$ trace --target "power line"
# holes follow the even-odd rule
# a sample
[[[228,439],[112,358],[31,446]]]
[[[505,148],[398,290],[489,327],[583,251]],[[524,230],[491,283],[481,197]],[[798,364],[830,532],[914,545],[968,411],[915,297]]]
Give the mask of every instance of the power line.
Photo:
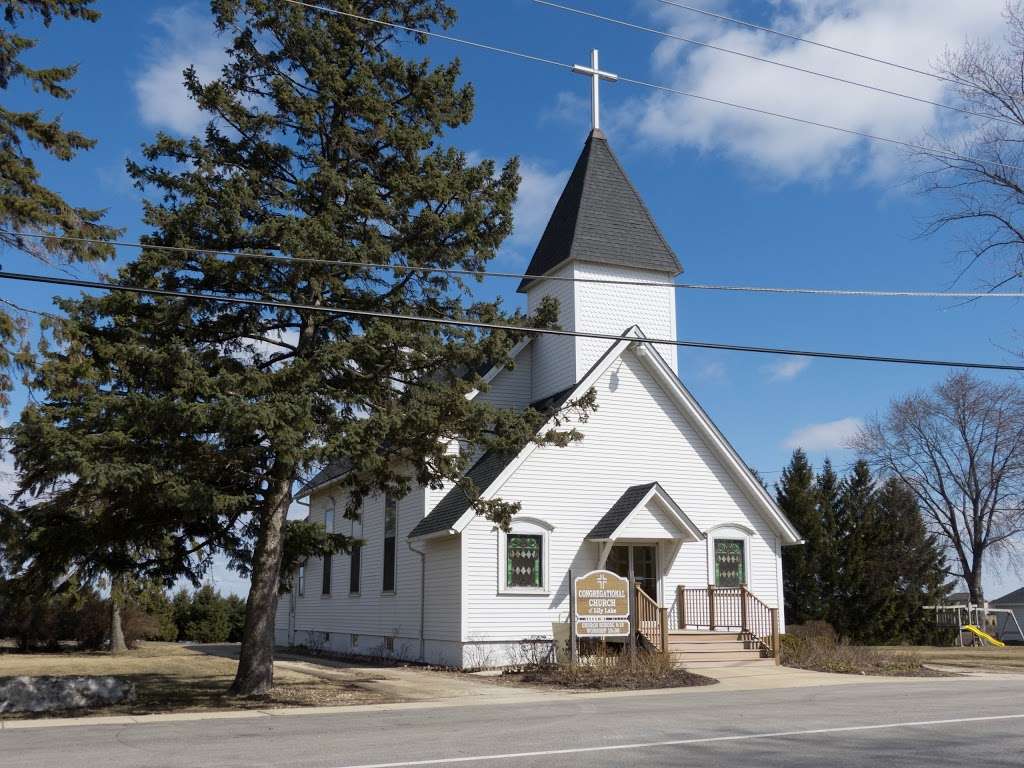
[[[972,162],[980,165],[1024,172],[1024,167],[996,161],[964,156],[936,148],[929,148],[909,142],[807,119],[696,94],[636,79],[619,76],[619,81],[754,113],[795,122],[799,124],[831,130],[849,135],[902,147],[955,162]],[[486,50],[572,70],[573,65],[558,61],[436,32],[408,27],[403,25],[297,0],[281,0],[287,3],[325,13],[402,30],[421,35],[459,43]]]
[[[568,337],[589,338],[610,341],[620,341],[634,337],[604,333],[533,328],[478,321],[405,315],[394,313],[338,307],[317,306],[288,302],[137,287],[95,281],[0,271],[0,279],[124,292],[169,298],[215,302],[339,315],[424,323],[428,324]],[[828,359],[941,367],[1024,372],[1024,366],[1004,364],[970,362],[815,351],[685,340],[642,337],[642,341],[655,345]]]
[[[756,61],[880,93],[897,97],[983,119],[1001,122],[1019,127],[1019,124],[1009,119],[987,113],[979,112],[881,87],[794,65],[683,36],[590,11],[569,6],[547,0],[533,0],[534,3],[617,25],[630,29],[658,35],[667,38]]]
[[[71,236],[20,232],[0,227],[0,234],[45,240],[49,239],[74,242],[184,253],[197,253],[282,262],[321,264],[367,270],[379,269],[400,272],[415,272],[449,274],[485,278],[530,279],[577,283],[643,287],[662,287],[684,290],[765,294],[890,298],[939,298],[943,299],[1024,298],[1024,292],[968,291],[861,290],[853,289],[811,288],[665,282],[616,279],[571,277],[545,274],[463,269],[339,260],[316,257],[302,257],[242,251],[228,251],[188,246],[174,246]],[[1016,276],[1024,278],[1024,271]]]
[[[323,6],[298,0],[282,0],[293,5],[317,11],[372,23],[428,37],[459,43],[487,51],[505,54],[523,59],[565,68],[572,69],[572,65],[526,53],[429,30],[425,30],[400,24]]]
[[[743,20],[671,0],[656,0],[666,5],[700,14],[755,30],[772,34],[799,42],[859,58],[950,83],[957,84],[957,80],[930,71],[919,69],[888,60],[871,56],[863,53],[823,43]]]

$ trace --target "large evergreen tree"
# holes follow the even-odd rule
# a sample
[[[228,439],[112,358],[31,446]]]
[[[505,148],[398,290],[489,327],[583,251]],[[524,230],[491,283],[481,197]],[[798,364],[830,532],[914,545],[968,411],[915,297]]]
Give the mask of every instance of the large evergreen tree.
[[[64,161],[71,160],[78,152],[94,147],[95,141],[76,131],[65,129],[60,118],[45,118],[42,109],[14,109],[8,96],[11,86],[28,85],[32,92],[66,102],[75,92],[68,86],[78,69],[76,65],[37,68],[28,65],[23,58],[38,42],[19,33],[19,27],[31,21],[41,21],[47,27],[57,18],[95,22],[101,14],[92,8],[93,0],[9,0],[1,3],[0,32],[0,116],[0,245],[16,248],[42,260],[95,260],[111,256],[114,250],[107,245],[17,236],[14,232],[96,238],[112,237],[117,231],[99,224],[104,211],[74,206],[53,190],[44,185],[33,155],[42,153]],[[0,305],[0,398],[4,403],[11,384],[10,369],[17,356],[15,349],[23,324],[19,306],[5,298]]]
[[[25,487],[39,492],[59,483],[94,499],[88,531],[104,530],[111,545],[123,542],[148,553],[155,574],[185,572],[197,580],[211,551],[225,551],[252,576],[235,693],[262,693],[272,684],[273,622],[283,558],[295,556],[287,541],[285,519],[296,480],[316,463],[345,454],[353,469],[341,480],[351,499],[345,514],[355,516],[368,493],[404,494],[413,482],[435,486],[460,478],[470,454],[449,449],[455,440],[511,452],[533,438],[564,445],[580,435],[566,423],[536,438],[539,414],[504,412],[465,395],[484,385],[476,372],[486,360],[504,364],[519,333],[492,333],[378,317],[355,317],[294,308],[149,298],[122,293],[62,303],[69,317],[51,326],[58,341],[39,368],[38,383],[46,399],[26,411],[16,429],[16,454]],[[218,79],[204,84],[191,69],[184,76],[190,94],[211,119],[203,135],[186,140],[160,135],[129,168],[140,187],[159,193],[146,208],[149,247],[117,276],[121,283],[326,307],[453,320],[550,323],[552,306],[530,319],[505,314],[498,302],[467,302],[468,285],[433,268],[482,269],[508,234],[518,181],[517,164],[470,163],[464,153],[443,144],[444,134],[472,117],[473,89],[458,85],[459,65],[405,60],[393,29],[268,0],[212,0],[213,17],[228,46],[229,61]],[[451,24],[455,14],[440,0],[350,0],[337,7],[415,28]],[[478,512],[505,526],[517,507],[498,500],[482,502],[468,485],[465,489]],[[317,259],[414,267],[396,272],[325,263]],[[260,252],[291,261],[225,257],[212,251]],[[593,394],[564,407],[584,418]]]
[[[820,617],[822,611],[818,556],[820,551],[821,527],[817,509],[813,470],[804,452],[798,448],[793,454],[789,465],[783,469],[780,480],[776,487],[776,497],[779,507],[805,539],[802,545],[788,547],[783,550],[783,585],[786,620],[795,624]]]
[[[866,461],[857,461],[848,477],[840,480],[828,459],[812,484],[813,471],[802,451],[797,450],[777,489],[778,503],[805,537],[804,545],[783,550],[783,578],[787,623],[798,624],[812,620],[828,621],[842,637],[861,643],[923,642],[933,638],[933,628],[920,608],[938,601],[945,592],[945,565],[940,546],[925,528],[921,512],[910,489],[894,479],[877,486]]]
[[[878,505],[882,516],[879,534],[879,550],[875,556],[876,570],[886,575],[880,579],[880,587],[886,594],[888,608],[881,620],[874,625],[874,632],[865,640],[877,643],[908,643],[917,644],[935,641],[935,627],[925,619],[924,606],[939,604],[951,589],[947,581],[947,565],[941,544],[927,529],[914,492],[898,479],[890,478],[878,490]]]
[[[874,627],[887,623],[891,605],[886,599],[890,586],[885,582],[891,574],[891,568],[880,569],[886,554],[891,551],[883,537],[883,514],[880,509],[875,481],[866,462],[858,460],[842,485],[837,512],[836,538],[839,555],[836,583],[835,600],[831,614],[833,626],[841,636],[861,641],[872,634]]]

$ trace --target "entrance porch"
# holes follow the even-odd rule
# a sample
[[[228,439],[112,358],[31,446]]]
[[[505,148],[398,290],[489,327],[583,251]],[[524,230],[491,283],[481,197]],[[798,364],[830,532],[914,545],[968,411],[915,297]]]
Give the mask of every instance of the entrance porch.
[[[749,555],[748,542],[739,535],[709,536],[700,531],[657,482],[629,488],[592,530],[586,539],[601,544],[596,566],[628,579],[631,586],[631,617],[634,641],[654,651],[670,654],[683,664],[702,666],[712,663],[738,663],[779,658],[779,611],[760,599],[747,585]],[[707,543],[707,575],[715,580],[706,586],[687,587],[671,575],[688,569],[682,561],[685,543]]]

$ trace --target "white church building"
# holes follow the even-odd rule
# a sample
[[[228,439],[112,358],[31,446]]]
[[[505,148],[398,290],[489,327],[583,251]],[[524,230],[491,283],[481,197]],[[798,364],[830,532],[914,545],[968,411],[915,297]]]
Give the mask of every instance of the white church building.
[[[784,627],[781,548],[801,543],[799,534],[676,373],[676,347],[649,343],[646,339],[676,339],[676,290],[668,285],[683,269],[599,129],[594,129],[588,139],[536,249],[520,288],[531,311],[548,295],[558,298],[562,329],[614,335],[618,341],[539,334],[514,349],[515,368],[493,368],[476,397],[513,409],[555,407],[595,388],[598,410],[576,425],[584,439],[563,448],[529,444],[516,455],[483,454],[467,471],[485,499],[496,497],[522,505],[508,533],[475,514],[462,490],[417,488],[401,499],[378,497],[366,500],[358,522],[343,518],[345,460],[333,461],[297,493],[309,502],[309,519],[364,541],[354,553],[307,561],[291,593],[280,596],[275,639],[281,645],[308,645],[337,652],[389,656],[455,667],[497,666],[507,662],[523,641],[550,639],[569,614],[570,576],[602,567],[633,579],[653,619],[638,624],[642,641],[662,650],[704,648],[720,659],[773,655],[772,638]],[[723,645],[685,645],[721,632]]]

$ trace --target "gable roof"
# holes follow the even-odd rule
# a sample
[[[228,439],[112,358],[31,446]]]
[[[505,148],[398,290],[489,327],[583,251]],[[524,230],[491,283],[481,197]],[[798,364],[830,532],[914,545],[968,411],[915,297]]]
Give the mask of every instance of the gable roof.
[[[315,491],[341,478],[351,470],[352,464],[350,458],[343,456],[328,463],[296,492],[294,499],[299,500],[310,495]],[[488,384],[500,373],[507,368],[506,364],[487,361],[476,368],[464,371],[461,376],[464,380],[470,380],[475,376],[480,376],[484,385]],[[532,341],[532,337],[528,336],[516,344],[509,352],[509,358],[515,362],[519,355]],[[466,395],[468,399],[473,399],[480,393],[480,389],[475,389]]]
[[[615,538],[615,534],[632,515],[636,511],[650,498],[658,496],[669,510],[677,525],[697,540],[703,539],[704,535],[656,481],[645,484],[632,486],[626,490],[598,522],[586,537],[589,540],[606,541]]]
[[[559,404],[583,395],[613,363],[629,348],[635,346],[639,357],[655,375],[656,380],[672,394],[676,403],[722,460],[725,468],[737,481],[741,489],[764,517],[782,535],[783,545],[803,543],[799,533],[721,432],[638,327],[634,325],[625,331],[621,339],[614,342],[584,376],[571,388],[557,395]],[[491,465],[493,477],[487,487],[478,484],[481,498],[488,499],[496,495],[505,482],[539,445],[531,440],[511,459],[504,455],[500,464]],[[455,524],[448,525],[449,518],[446,512],[445,527],[440,527],[440,515],[436,523],[428,523],[434,515],[433,509],[410,534],[410,538],[446,532],[459,533],[477,516],[466,498],[464,510]],[[445,502],[454,493],[454,488],[437,506]],[[543,431],[550,419],[537,430]],[[486,453],[476,464],[488,458]]]
[[[344,476],[352,467],[352,461],[347,457],[342,457],[327,463],[316,475],[303,485],[295,495],[293,499],[298,500],[310,495],[316,489]]]
[[[992,601],[991,604],[996,605],[1024,605],[1024,586]]]
[[[451,530],[458,522],[471,504],[471,500],[460,485],[455,485],[430,512],[427,516],[420,520],[410,533],[409,538],[427,536]],[[515,457],[515,452],[503,453],[488,451],[465,473],[464,478],[471,480],[481,494],[485,491]]]
[[[542,235],[527,271],[530,275],[543,275],[565,262],[575,259],[670,273],[673,277],[683,271],[681,265],[600,130],[592,130]],[[533,279],[524,277],[517,290],[523,293]]]
[[[459,485],[455,485],[438,503],[410,532],[409,538],[416,538],[460,530],[460,523],[468,514],[475,514],[471,507],[471,501]],[[482,496],[518,457],[522,455],[522,450],[516,453],[491,451],[486,451],[466,473]],[[562,407],[580,387],[579,383],[530,404],[530,407],[547,416]],[[611,349],[592,367],[591,372],[608,356]],[[538,433],[543,427],[542,423],[538,428]]]

